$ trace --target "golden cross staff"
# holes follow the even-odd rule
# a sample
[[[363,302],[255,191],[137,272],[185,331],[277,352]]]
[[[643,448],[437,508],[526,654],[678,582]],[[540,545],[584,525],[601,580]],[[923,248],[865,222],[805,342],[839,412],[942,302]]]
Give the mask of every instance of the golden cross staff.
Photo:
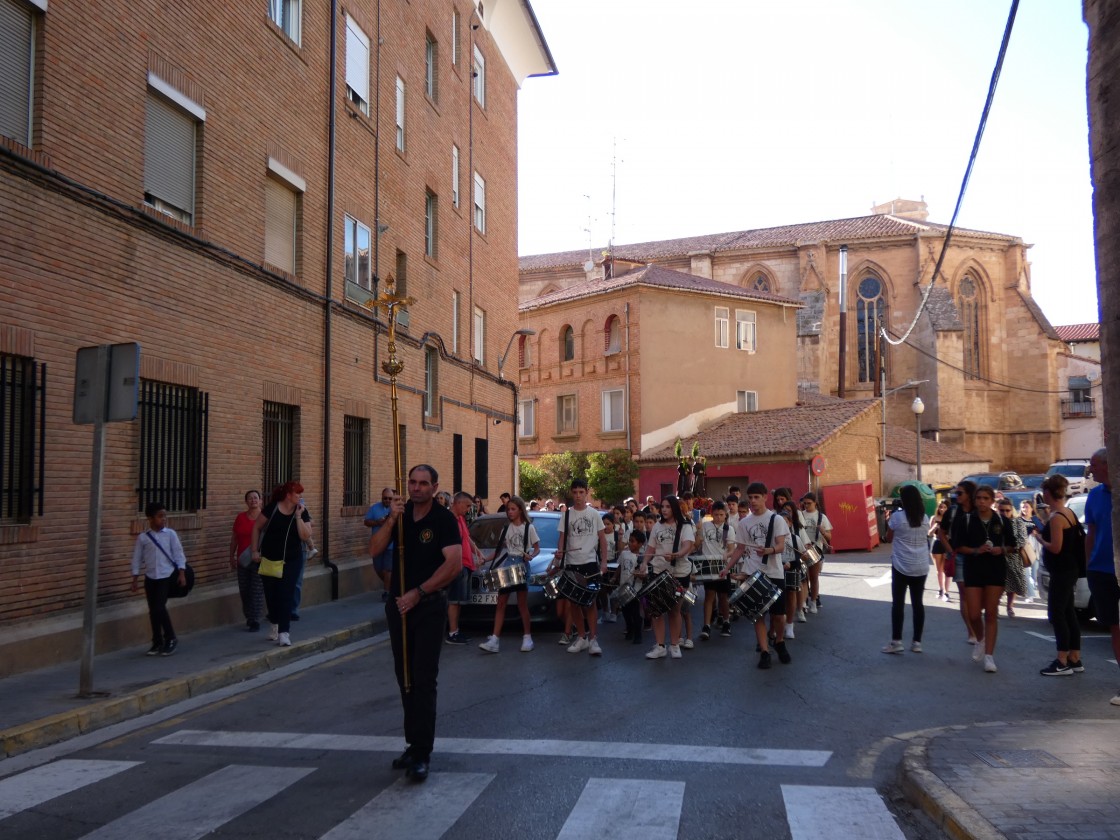
[[[415,303],[415,298],[395,295],[396,280],[390,274],[384,281],[386,291],[376,298],[366,302],[365,307],[371,309],[375,307],[384,311],[388,321],[388,359],[382,363],[382,369],[390,378],[392,433],[394,445],[394,474],[398,493],[404,499],[405,489],[398,419],[398,404],[397,379],[404,367],[403,362],[396,356],[396,327],[397,309]],[[396,540],[399,585],[401,597],[406,593],[404,543],[404,516],[397,519]],[[402,630],[402,656],[404,692],[411,692],[411,681],[408,651],[406,615],[401,614]]]

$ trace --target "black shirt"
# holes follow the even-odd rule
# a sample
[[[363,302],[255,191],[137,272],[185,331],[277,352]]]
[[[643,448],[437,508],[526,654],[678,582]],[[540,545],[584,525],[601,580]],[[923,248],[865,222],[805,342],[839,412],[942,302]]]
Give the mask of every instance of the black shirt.
[[[269,504],[262,512],[268,521],[262,530],[259,549],[261,556],[271,560],[282,560],[296,562],[300,559],[301,543],[298,529],[294,521],[294,512],[286,515],[279,511],[276,504]],[[305,522],[311,522],[310,515],[305,507],[301,519]]]
[[[450,510],[433,501],[431,508],[426,516],[418,521],[413,520],[413,502],[407,502],[402,515],[404,524],[405,592],[422,584],[432,576],[444,562],[443,549],[461,544],[457,520]],[[400,571],[398,559],[394,554],[391,591],[397,593],[401,592],[398,575]]]

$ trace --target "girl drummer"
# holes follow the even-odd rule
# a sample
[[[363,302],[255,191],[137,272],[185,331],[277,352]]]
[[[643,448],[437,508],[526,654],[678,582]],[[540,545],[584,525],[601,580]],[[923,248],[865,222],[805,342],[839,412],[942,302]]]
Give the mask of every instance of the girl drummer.
[[[540,540],[536,530],[529,518],[525,503],[519,496],[512,496],[506,506],[506,514],[510,522],[504,527],[495,550],[495,557],[505,553],[508,558],[502,563],[524,563],[526,580],[529,575],[529,561],[540,552]],[[520,651],[525,652],[533,650],[534,644],[531,636],[530,619],[527,598],[527,584],[522,583],[511,587],[501,589],[498,595],[492,635],[478,646],[484,651],[491,653],[499,653],[499,643],[507,605],[511,593],[517,592],[517,604],[523,626],[523,637]]]
[[[694,528],[683,512],[676,496],[668,496],[662,499],[660,506],[661,518],[653,527],[637,575],[644,578],[650,565],[654,575],[668,570],[678,585],[684,589],[689,587],[692,566],[688,556],[692,549],[695,538]],[[666,615],[660,615],[652,621],[656,644],[645,656],[650,659],[657,659],[666,657]],[[668,639],[675,643],[681,636],[681,622],[679,600],[668,613]],[[668,653],[672,658],[682,658],[679,644],[669,644]]]

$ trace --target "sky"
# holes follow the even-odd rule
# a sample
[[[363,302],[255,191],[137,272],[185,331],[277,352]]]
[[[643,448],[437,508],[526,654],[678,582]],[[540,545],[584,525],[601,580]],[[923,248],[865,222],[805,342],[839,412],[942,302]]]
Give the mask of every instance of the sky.
[[[611,239],[620,244],[866,215],[872,206],[898,197],[926,200],[931,221],[949,223],[981,115],[1011,0],[687,0],[531,0],[560,75],[526,79],[519,94],[519,252],[524,255],[603,246]],[[1033,295],[1054,325],[1098,320],[1085,79],[1087,35],[1079,0],[1021,0],[990,117],[957,222],[958,226],[1021,236],[1029,245]]]

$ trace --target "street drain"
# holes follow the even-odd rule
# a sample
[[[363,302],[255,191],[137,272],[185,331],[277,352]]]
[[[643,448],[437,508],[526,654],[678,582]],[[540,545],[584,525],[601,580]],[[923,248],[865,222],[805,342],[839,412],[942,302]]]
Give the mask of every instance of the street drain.
[[[1013,749],[1000,751],[974,751],[974,755],[990,766],[996,768],[1062,768],[1069,767],[1066,763],[1047,752],[1042,750],[1022,749]]]

